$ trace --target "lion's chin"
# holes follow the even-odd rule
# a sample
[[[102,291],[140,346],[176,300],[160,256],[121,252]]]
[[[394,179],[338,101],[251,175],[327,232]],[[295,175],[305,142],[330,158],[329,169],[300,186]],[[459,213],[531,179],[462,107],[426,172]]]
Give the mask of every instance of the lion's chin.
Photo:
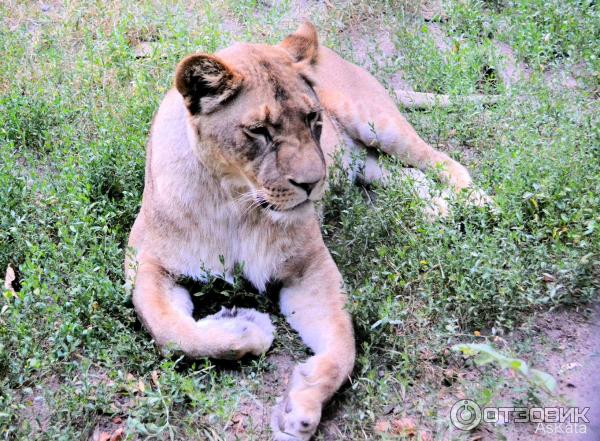
[[[306,200],[289,208],[284,209],[279,211],[288,212],[294,212],[302,209],[309,206],[312,206],[312,202],[310,199],[306,199]]]
[[[269,204],[269,206],[264,208],[264,211],[273,221],[280,222],[292,223],[305,220],[309,216],[315,214],[313,200],[307,199],[306,200],[292,207],[284,209],[278,209]]]

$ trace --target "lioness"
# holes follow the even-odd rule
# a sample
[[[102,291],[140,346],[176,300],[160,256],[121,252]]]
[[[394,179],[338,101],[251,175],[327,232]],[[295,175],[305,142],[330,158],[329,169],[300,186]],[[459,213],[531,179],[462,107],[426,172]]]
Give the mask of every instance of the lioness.
[[[368,73],[319,44],[314,26],[307,22],[278,45],[237,44],[212,55],[194,53],[179,63],[175,75],[175,88],[167,93],[154,119],[147,147],[145,186],[142,207],[131,232],[126,269],[136,311],[158,346],[171,345],[191,357],[238,359],[246,354],[265,354],[273,340],[274,329],[267,315],[251,309],[225,310],[196,322],[189,293],[176,282],[181,275],[204,281],[209,273],[229,280],[235,264],[243,264],[243,274],[260,292],[273,280],[281,282],[280,305],[282,313],[315,355],[295,368],[285,395],[272,411],[272,429],[276,440],[308,440],[317,429],[323,406],[350,375],[355,359],[355,343],[340,274],[323,241],[314,204],[325,191],[327,170],[337,146],[377,148],[423,170],[441,164],[443,177],[455,190],[471,186],[471,176],[463,166],[426,144],[403,118],[383,87]]]

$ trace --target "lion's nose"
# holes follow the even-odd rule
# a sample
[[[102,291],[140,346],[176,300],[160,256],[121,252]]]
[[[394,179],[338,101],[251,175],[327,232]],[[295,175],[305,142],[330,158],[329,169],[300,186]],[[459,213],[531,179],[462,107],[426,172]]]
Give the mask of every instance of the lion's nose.
[[[292,185],[300,188],[304,190],[307,194],[309,197],[312,191],[315,187],[318,184],[319,180],[312,182],[299,182],[292,179],[289,179],[289,181]]]

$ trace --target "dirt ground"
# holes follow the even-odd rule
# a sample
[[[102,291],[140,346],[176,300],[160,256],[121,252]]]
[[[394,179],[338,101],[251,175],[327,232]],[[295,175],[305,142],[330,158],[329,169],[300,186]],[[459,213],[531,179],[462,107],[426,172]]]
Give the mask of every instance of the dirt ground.
[[[585,310],[567,310],[548,312],[538,316],[525,332],[520,330],[507,338],[507,342],[510,346],[527,341],[531,346],[528,357],[524,357],[529,364],[552,375],[557,381],[557,389],[554,395],[541,397],[540,407],[568,407],[589,408],[586,414],[589,423],[569,427],[556,425],[551,428],[533,423],[523,424],[508,422],[494,426],[480,425],[467,439],[471,441],[489,441],[501,439],[512,441],[542,440],[547,441],[595,441],[600,439],[600,303]],[[238,412],[227,429],[227,439],[242,439],[246,436],[267,436],[269,421],[269,399],[274,396],[280,396],[296,361],[289,355],[276,353],[269,356],[268,361],[273,367],[260,397],[250,397],[240,403]],[[326,410],[319,433],[327,440],[338,440],[340,434],[336,421],[339,416],[334,408]],[[500,403],[504,406],[514,406],[515,392],[510,386],[501,394]],[[431,439],[463,439],[465,433],[433,434]],[[453,389],[449,389],[447,397],[441,399],[450,403],[456,400]],[[567,433],[556,433],[562,429]],[[578,432],[569,434],[569,430]]]
[[[560,441],[564,440],[593,441],[600,440],[600,305],[596,304],[586,314],[573,310],[557,312],[548,312],[537,319],[533,328],[531,358],[536,367],[554,376],[557,381],[556,397],[549,397],[540,406],[551,406],[589,408],[586,416],[589,421],[584,427],[577,427],[577,433],[568,433],[568,428],[564,425],[565,433],[551,433],[550,429],[534,423],[526,424],[517,424],[507,423],[504,433],[508,441],[543,440]],[[557,425],[553,430],[560,430]],[[488,439],[496,439],[493,435]]]

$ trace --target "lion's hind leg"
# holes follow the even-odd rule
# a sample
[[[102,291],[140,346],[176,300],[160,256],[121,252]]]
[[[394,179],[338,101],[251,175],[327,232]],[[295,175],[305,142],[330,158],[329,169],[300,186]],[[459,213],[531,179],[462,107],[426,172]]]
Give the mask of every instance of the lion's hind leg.
[[[336,104],[334,113],[349,137],[370,149],[377,149],[389,155],[397,157],[407,165],[423,170],[440,169],[440,178],[458,190],[471,186],[472,180],[467,169],[444,153],[433,148],[422,139],[396,108],[387,95],[379,96],[366,102],[356,102],[343,94],[339,94],[336,103],[343,99],[344,105]]]
[[[390,184],[390,180],[399,178],[410,187],[416,197],[423,201],[424,205],[422,211],[426,218],[431,221],[441,217],[446,217],[449,213],[449,201],[453,195],[446,189],[436,193],[432,187],[433,183],[423,171],[415,168],[400,168],[399,172],[393,174],[379,161],[379,152],[372,150],[368,150],[361,171],[358,176],[358,183],[365,185],[370,185],[375,184],[386,187]]]
[[[406,164],[424,171],[434,168],[440,170],[440,178],[458,190],[471,186],[472,180],[467,169],[444,153],[433,148],[423,140],[401,114],[383,86],[366,70],[345,61],[331,51],[323,50],[322,65],[318,71],[318,92],[321,103],[344,133],[353,140],[370,149],[376,149],[399,158]]]
[[[439,174],[440,179],[456,191],[466,189],[469,202],[478,206],[490,204],[491,200],[484,192],[473,187],[472,179],[467,169],[444,153],[435,149],[422,140],[415,131],[394,106],[386,102],[390,98],[382,97],[381,107],[368,103],[352,103],[348,102],[337,109],[336,117],[346,137],[352,140],[352,145],[366,148],[366,157],[360,178],[366,183],[377,182],[385,184],[390,176],[389,172],[379,164],[378,157],[381,152],[397,157],[405,164],[413,168],[404,169],[414,178],[416,192],[428,203],[432,201],[438,216],[447,214],[448,191],[441,197],[431,197],[425,173],[432,170]],[[338,103],[346,98],[338,95]]]
[[[197,324],[201,329],[205,328],[209,330],[214,327],[218,327],[224,329],[229,330],[242,336],[248,333],[249,331],[260,337],[259,339],[262,343],[256,349],[248,351],[254,355],[259,355],[265,352],[271,346],[275,329],[268,315],[251,308],[240,308],[234,307],[230,309],[222,307],[221,311],[198,320]],[[226,359],[237,359],[246,354],[240,353],[239,349],[233,348],[229,351],[223,352],[219,358]]]

